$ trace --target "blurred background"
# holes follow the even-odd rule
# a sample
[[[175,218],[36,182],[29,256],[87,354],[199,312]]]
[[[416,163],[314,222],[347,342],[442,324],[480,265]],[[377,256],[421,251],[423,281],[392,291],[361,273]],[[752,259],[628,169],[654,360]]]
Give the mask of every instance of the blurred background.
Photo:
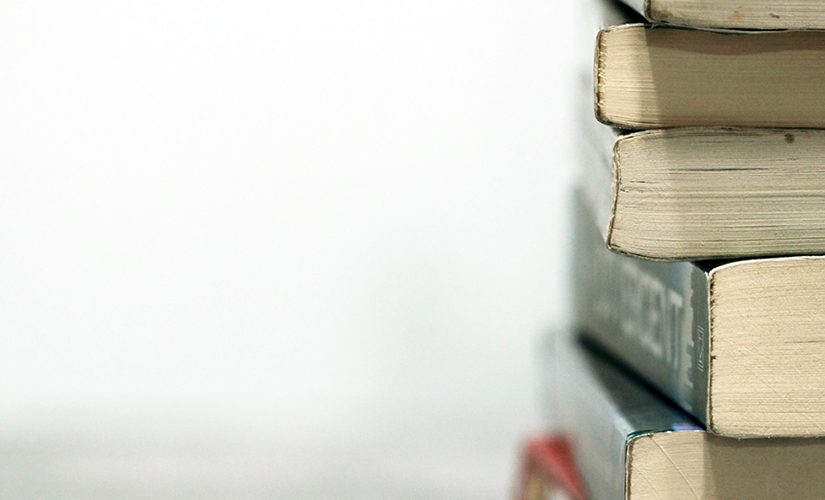
[[[506,498],[514,484],[520,439],[542,426],[536,347],[541,334],[567,317],[563,287],[567,192],[571,162],[579,34],[574,3],[555,0],[330,1],[39,0],[0,5],[0,416],[0,498]]]

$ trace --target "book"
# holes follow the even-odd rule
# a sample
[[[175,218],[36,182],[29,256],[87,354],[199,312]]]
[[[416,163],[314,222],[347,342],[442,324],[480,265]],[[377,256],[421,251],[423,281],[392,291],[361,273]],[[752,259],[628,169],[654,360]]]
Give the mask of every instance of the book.
[[[825,254],[825,163],[825,131],[809,129],[769,129],[687,128],[654,130],[621,134],[592,120],[587,126],[603,129],[583,134],[589,136],[591,144],[582,146],[596,150],[585,161],[587,188],[593,198],[598,198],[598,216],[608,247],[619,252],[651,259],[670,260],[700,260],[759,256]]]
[[[623,0],[627,5],[631,6],[651,22],[687,26],[697,28],[715,28],[761,30],[784,30],[825,29],[825,4],[820,0],[630,0]]]
[[[521,500],[542,500],[551,498],[555,500],[585,500],[584,488],[577,469],[573,460],[572,451],[568,441],[564,436],[554,435],[534,437],[525,444],[521,466],[521,476],[515,498]]]
[[[572,340],[569,335],[562,334],[548,342],[550,360],[556,368],[557,401],[560,427],[567,437],[588,498],[593,499],[707,498],[730,499],[819,499],[825,489],[825,439],[764,439],[742,440],[726,438],[707,433],[686,414],[660,397],[609,361]]]
[[[601,122],[621,128],[636,129],[663,128],[683,126],[725,126],[797,128],[825,128],[825,72],[825,31],[741,32],[721,32],[658,26],[643,23],[631,16],[625,16],[622,22],[616,17],[625,11],[602,9],[611,13],[604,20],[612,24],[600,30],[597,36],[594,77],[596,118]]]
[[[573,276],[575,323],[592,340],[633,369],[704,424],[712,433],[736,437],[825,437],[825,333],[825,257],[784,257],[732,261],[684,262],[657,262],[622,255],[607,250],[584,191],[576,195]]]

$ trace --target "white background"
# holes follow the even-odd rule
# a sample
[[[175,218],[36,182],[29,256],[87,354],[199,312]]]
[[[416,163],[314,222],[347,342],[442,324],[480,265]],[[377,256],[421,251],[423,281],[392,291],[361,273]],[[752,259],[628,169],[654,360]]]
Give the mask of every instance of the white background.
[[[578,42],[574,3],[560,0],[304,1],[5,1],[0,8],[0,473],[3,497],[180,497],[226,494],[233,498],[503,498],[513,485],[519,439],[541,427],[536,344],[543,331],[564,321],[565,219],[571,159]]]

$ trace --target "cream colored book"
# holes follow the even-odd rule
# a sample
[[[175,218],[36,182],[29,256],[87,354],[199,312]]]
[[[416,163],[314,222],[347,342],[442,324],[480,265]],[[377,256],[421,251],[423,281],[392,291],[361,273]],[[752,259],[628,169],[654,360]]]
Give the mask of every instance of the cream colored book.
[[[759,30],[784,30],[825,29],[825,2],[820,0],[635,0],[622,0],[636,10],[651,22],[679,25],[700,28],[717,28]]]
[[[588,191],[600,220],[607,245],[616,252],[657,260],[700,260],[764,256],[825,254],[825,131],[812,129],[763,129],[685,128],[644,131],[620,135],[608,128],[593,122],[586,134],[592,134],[584,174]]]
[[[733,33],[651,26],[647,24],[630,22],[606,27],[598,33],[595,66],[595,112],[599,121],[622,128],[639,129],[690,126],[795,127],[808,128],[825,127],[825,32],[812,31],[762,32]]]

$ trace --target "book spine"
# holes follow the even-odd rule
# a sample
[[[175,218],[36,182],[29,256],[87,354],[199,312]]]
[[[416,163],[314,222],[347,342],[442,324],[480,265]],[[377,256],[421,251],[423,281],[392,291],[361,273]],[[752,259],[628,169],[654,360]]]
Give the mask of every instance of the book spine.
[[[576,143],[579,163],[583,167],[579,169],[578,182],[583,193],[587,198],[587,202],[594,214],[603,238],[607,238],[614,207],[614,199],[615,181],[613,152],[616,142],[621,136],[620,131],[596,121],[590,112],[585,111],[587,107],[592,105],[592,91],[579,93],[580,108],[583,112],[579,114],[578,132]]]
[[[576,465],[584,483],[587,498],[624,498],[626,467],[626,456],[628,432],[623,417],[597,380],[591,369],[598,369],[597,365],[587,366],[587,358],[583,356],[582,347],[574,343],[570,334],[560,333],[550,338],[551,353],[546,359],[550,360],[555,371],[551,379],[554,384],[554,426],[570,440]]]
[[[654,262],[610,252],[599,233],[593,212],[586,197],[579,195],[577,201],[574,240],[573,284],[574,288],[574,322],[583,334],[636,372],[701,422],[707,424],[709,301],[708,273],[699,266],[685,262]]]

